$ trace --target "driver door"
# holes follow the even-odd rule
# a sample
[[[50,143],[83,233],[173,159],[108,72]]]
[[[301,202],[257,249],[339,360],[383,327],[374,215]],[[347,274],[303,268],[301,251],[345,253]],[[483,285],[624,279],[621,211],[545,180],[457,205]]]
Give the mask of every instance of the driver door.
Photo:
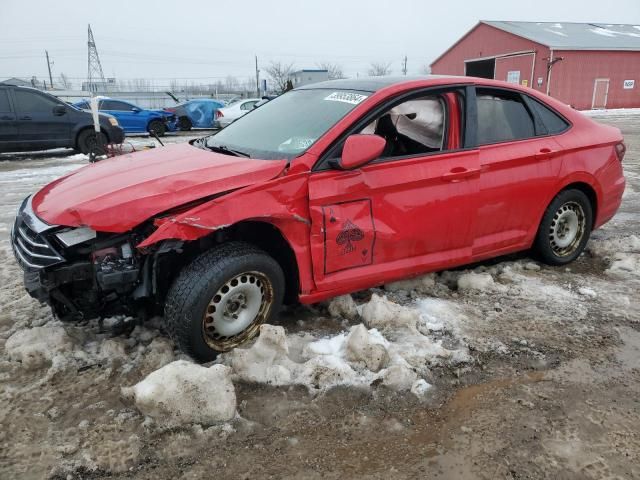
[[[348,171],[327,167],[311,174],[309,182],[309,196],[311,220],[311,243],[314,278],[319,290],[333,290],[338,283],[351,288],[363,288],[426,271],[465,263],[471,260],[472,228],[476,210],[475,199],[478,192],[479,172],[478,150],[460,150],[460,100],[457,94],[446,93],[416,98],[390,106],[364,127],[350,133],[375,133],[385,137],[388,146],[382,156],[360,168]]]

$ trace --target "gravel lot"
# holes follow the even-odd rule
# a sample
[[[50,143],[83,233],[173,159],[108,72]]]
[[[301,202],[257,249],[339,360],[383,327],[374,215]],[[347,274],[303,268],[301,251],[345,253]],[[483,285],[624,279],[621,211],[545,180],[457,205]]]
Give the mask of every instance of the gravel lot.
[[[127,336],[113,336],[93,321],[80,325],[62,325],[23,291],[21,273],[12,256],[7,238],[18,203],[28,194],[57,177],[87,163],[86,156],[58,152],[29,155],[0,156],[0,390],[0,478],[128,478],[151,479],[242,478],[284,478],[613,479],[640,478],[640,115],[606,115],[598,120],[622,129],[628,148],[624,163],[628,184],[622,208],[612,221],[593,235],[586,253],[567,269],[542,266],[523,254],[486,262],[471,269],[450,271],[353,295],[357,307],[345,299],[326,305],[292,308],[280,317],[278,326],[248,351],[252,367],[243,369],[237,356],[226,354],[219,362],[231,366],[238,411],[231,421],[216,424],[168,423],[143,415],[121,387],[130,387],[170,362],[183,358],[163,335],[159,319]],[[411,366],[410,386],[427,385],[410,391],[355,361],[338,367],[325,360],[348,350],[346,332],[363,323],[371,341],[383,335],[390,364]],[[417,319],[418,329],[399,325],[404,318]],[[187,141],[192,136],[169,136],[168,142]],[[283,365],[296,375],[282,377]],[[257,354],[268,352],[271,364]]]

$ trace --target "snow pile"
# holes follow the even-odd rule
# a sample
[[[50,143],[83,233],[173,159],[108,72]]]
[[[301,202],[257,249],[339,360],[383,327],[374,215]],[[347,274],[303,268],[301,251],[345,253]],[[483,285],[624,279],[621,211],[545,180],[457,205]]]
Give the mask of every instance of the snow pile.
[[[482,292],[488,292],[493,291],[496,287],[493,277],[488,273],[482,273],[468,272],[460,276],[457,281],[458,289],[463,291],[468,290],[474,290]]]
[[[371,298],[371,300],[362,307],[361,315],[366,325],[370,328],[390,329],[401,328],[416,328],[420,313],[418,310],[397,304],[388,300],[386,296],[381,296],[374,293]]]
[[[329,303],[328,308],[329,314],[333,317],[342,317],[348,319],[353,319],[357,318],[358,314],[357,306],[351,295],[344,295],[333,298]]]
[[[589,249],[593,255],[601,257],[609,262],[609,268],[604,272],[615,277],[627,279],[635,277],[640,277],[640,237],[631,234],[631,236],[606,240],[596,240],[591,243]]]
[[[384,285],[385,290],[390,292],[407,291],[415,291],[421,293],[428,293],[436,284],[434,273],[429,274],[411,279],[401,280]]]
[[[412,306],[402,306],[374,293],[370,301],[360,307],[363,323],[353,326],[347,331],[329,337],[317,339],[309,335],[286,335],[283,326],[261,325],[260,335],[254,344],[246,349],[238,348],[221,356],[221,361],[232,368],[235,378],[242,381],[280,386],[287,385],[304,385],[313,393],[318,393],[339,385],[366,387],[377,381],[392,389],[400,391],[411,390],[422,376],[428,375],[430,366],[444,364],[457,364],[471,360],[467,348],[460,339],[456,339],[459,348],[453,349],[444,348],[443,341],[428,336],[431,331],[436,331],[441,336],[445,333],[458,331],[456,321],[460,313],[446,300],[433,299],[420,302]],[[428,389],[426,380],[414,389],[417,396],[422,396]],[[340,305],[350,305],[349,301],[341,298]]]
[[[62,326],[42,326],[29,329],[19,330],[9,337],[5,344],[5,350],[10,360],[21,362],[22,366],[28,369],[38,368],[49,363],[57,363],[63,360],[65,355],[71,354],[73,347],[73,342]]]
[[[230,369],[223,365],[214,365],[208,368],[182,360],[177,360],[153,372],[135,386],[122,388],[122,397],[133,401],[138,409],[144,414],[172,425],[195,423],[208,425],[233,419],[236,413],[236,397],[235,390],[230,378]]]

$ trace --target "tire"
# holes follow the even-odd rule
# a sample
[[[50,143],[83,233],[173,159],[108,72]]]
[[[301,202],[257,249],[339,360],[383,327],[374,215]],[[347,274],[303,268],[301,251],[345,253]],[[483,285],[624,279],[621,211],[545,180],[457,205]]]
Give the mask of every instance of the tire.
[[[203,253],[181,271],[169,289],[165,304],[165,325],[170,337],[182,351],[200,362],[212,361],[218,355],[248,341],[258,333],[260,325],[276,317],[281,307],[285,288],[284,274],[279,264],[262,250],[243,242],[228,242]]]
[[[178,123],[179,129],[182,131],[189,131],[191,130],[193,126],[191,121],[188,117],[184,116],[183,116],[179,118]]]
[[[158,120],[154,120],[149,123],[148,130],[150,134],[153,132],[159,137],[161,137],[165,135],[166,131],[166,127],[164,123],[162,121]]]
[[[97,140],[96,132],[92,129],[87,128],[79,133],[77,141],[77,148],[84,154],[89,154],[93,153],[98,156],[106,154],[106,150],[105,148],[108,142],[107,136],[103,132],[99,132],[102,148]]]
[[[534,250],[543,262],[550,265],[565,265],[575,260],[583,251],[589,239],[593,224],[593,210],[589,199],[581,190],[569,189],[560,192],[549,205],[540,224],[534,245]]]

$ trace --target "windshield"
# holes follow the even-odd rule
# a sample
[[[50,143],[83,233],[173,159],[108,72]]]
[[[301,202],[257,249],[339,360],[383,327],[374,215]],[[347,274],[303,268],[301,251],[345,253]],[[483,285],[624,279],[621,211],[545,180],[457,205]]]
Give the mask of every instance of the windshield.
[[[367,92],[345,90],[313,89],[311,90],[293,90],[253,110],[206,140],[206,147],[238,152],[246,156],[263,159],[289,159],[299,155],[308,149],[317,139],[368,96]]]

